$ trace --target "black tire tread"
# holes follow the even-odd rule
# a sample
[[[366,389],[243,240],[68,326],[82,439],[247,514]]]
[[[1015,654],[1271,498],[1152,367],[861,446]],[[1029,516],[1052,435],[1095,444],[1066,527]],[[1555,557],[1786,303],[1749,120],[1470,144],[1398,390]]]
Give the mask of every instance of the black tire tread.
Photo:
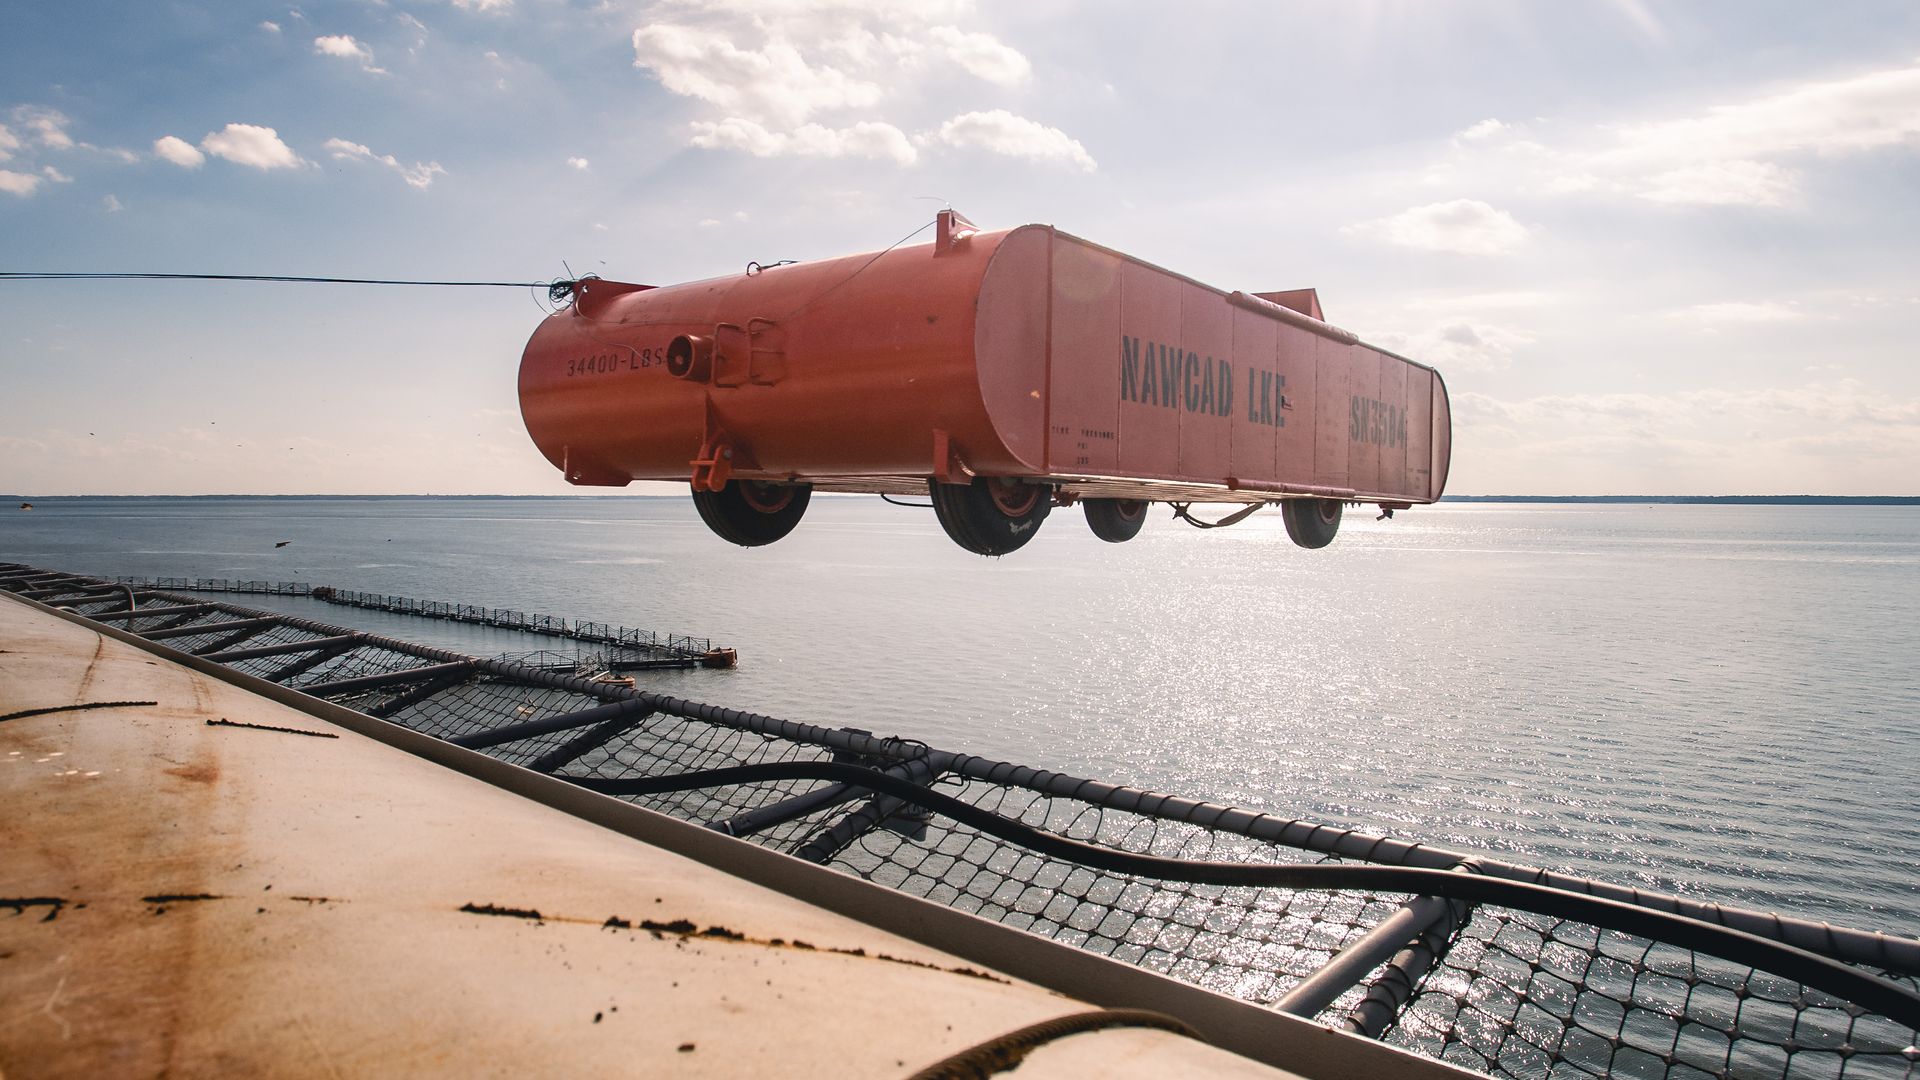
[[[1096,537],[1110,543],[1120,543],[1133,539],[1141,530],[1145,522],[1146,510],[1143,504],[1138,517],[1128,517],[1121,509],[1121,503],[1141,501],[1099,498],[1082,499],[1082,504],[1087,523]]]
[[[757,510],[747,503],[741,493],[738,481],[729,481],[720,493],[693,489],[693,501],[702,520],[712,532],[727,542],[744,547],[764,546],[783,538],[791,532],[803,515],[810,500],[811,485],[795,483],[793,499],[777,513],[769,514]]]
[[[1032,510],[1019,519],[1009,518],[998,508],[987,485],[992,481],[977,477],[968,485],[945,484],[930,480],[929,487],[937,518],[950,539],[963,548],[976,554],[994,556],[1008,554],[1028,542],[1051,510],[1051,492],[1043,492]]]
[[[1310,549],[1319,549],[1328,546],[1336,536],[1340,525],[1344,504],[1336,500],[1322,499],[1289,499],[1282,503],[1282,514],[1289,537],[1299,546]],[[1323,507],[1332,507],[1332,518],[1330,522],[1322,518]]]

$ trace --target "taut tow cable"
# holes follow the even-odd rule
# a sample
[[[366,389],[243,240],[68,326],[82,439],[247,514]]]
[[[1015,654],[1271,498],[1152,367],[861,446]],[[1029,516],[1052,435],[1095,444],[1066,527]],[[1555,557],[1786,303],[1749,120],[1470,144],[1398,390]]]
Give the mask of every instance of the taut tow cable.
[[[477,281],[358,278],[293,275],[115,272],[0,271],[0,281],[94,281],[117,280],[174,280],[322,284],[342,284],[400,286],[532,288],[547,289],[549,301],[558,304],[570,298],[579,282],[569,278],[540,281]]]

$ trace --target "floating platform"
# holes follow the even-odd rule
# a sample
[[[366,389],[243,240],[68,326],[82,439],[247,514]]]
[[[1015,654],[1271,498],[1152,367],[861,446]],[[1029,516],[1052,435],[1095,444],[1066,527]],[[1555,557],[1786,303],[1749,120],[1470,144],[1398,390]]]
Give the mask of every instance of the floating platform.
[[[628,661],[650,661],[649,666],[717,666],[706,662],[716,654],[734,651],[716,646],[711,639],[631,628],[594,621],[478,605],[367,592],[301,582],[170,577],[119,577],[111,579],[111,587],[128,586],[138,590],[169,590],[178,592],[300,597],[330,604],[428,619],[470,624],[539,636],[564,638],[619,650]],[[33,600],[38,589],[23,593]]]
[[[719,1038],[740,1043],[715,1073],[761,1068],[785,1020],[830,1028],[778,1060],[776,1070],[901,1075],[973,1040],[917,985],[894,985],[867,1010],[826,987],[797,1002],[779,973],[804,925],[809,945],[864,950],[804,962],[913,958],[891,977],[969,979],[961,995],[1034,985],[1101,1008],[1143,1008],[1174,1017],[1218,1047],[1304,1076],[1539,1075],[1910,1077],[1920,1072],[1920,941],[1620,887],[1455,851],[996,762],[849,729],[821,728],[363,634],[154,589],[128,601],[100,580],[0,563],[0,589],[42,598],[0,604],[0,733],[9,816],[0,877],[0,1068],[24,1076],[20,1047],[46,1053],[82,1012],[62,1012],[99,963],[131,963],[84,998],[104,1018],[116,992],[155,986],[159,965],[188,963],[180,990],[227,1002],[214,971],[254,988],[229,1018],[193,999],[168,1006],[202,1026],[163,1028],[207,1072],[227,1041],[258,1037],[289,1054],[295,1002],[311,991],[329,1024],[380,1028],[404,1014],[461,1066],[473,1031],[493,1054],[604,1036],[619,1000],[547,986],[705,988],[673,1003],[647,997],[652,1032],[687,1008]],[[382,934],[438,934],[545,967],[524,976],[495,957],[399,943],[419,968],[376,963]],[[658,944],[719,964],[712,976],[606,966]],[[1155,1074],[1232,1074],[1220,1063],[1165,1058]],[[144,936],[191,919],[209,928],[182,947]],[[829,914],[891,938],[827,937]],[[756,907],[762,886],[825,911]],[[981,1004],[989,1037],[1027,1021]],[[1079,1074],[1126,1073],[1121,1057],[1073,1065]],[[29,934],[99,931],[42,951]],[[1079,1035],[1036,1052],[1027,1069],[1072,1051]],[[1133,1032],[1084,1037],[1086,1052],[1109,1040],[1163,1037]],[[317,983],[352,987],[352,1001],[329,1002]],[[822,1065],[804,1055],[829,1043],[843,1059]],[[624,1072],[655,1061],[628,1047]],[[573,1028],[584,1002],[602,1022]],[[282,924],[317,936],[269,937]]]

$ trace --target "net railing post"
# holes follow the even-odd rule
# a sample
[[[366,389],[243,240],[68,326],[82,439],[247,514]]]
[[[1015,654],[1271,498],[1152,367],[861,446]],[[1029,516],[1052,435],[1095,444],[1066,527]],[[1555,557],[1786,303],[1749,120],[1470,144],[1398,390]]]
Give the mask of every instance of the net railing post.
[[[799,858],[823,865],[862,836],[880,826],[908,805],[902,800],[888,795],[875,795],[853,811],[817,831],[791,849],[789,853]],[[921,755],[888,767],[884,772],[923,786],[931,784],[939,775],[926,755]]]
[[[1396,1023],[1422,981],[1445,957],[1455,934],[1472,915],[1472,905],[1450,904],[1450,916],[1432,924],[1416,939],[1393,956],[1342,1024],[1343,1030],[1377,1040]]]
[[[644,699],[630,698],[597,707],[543,719],[514,724],[447,739],[449,743],[469,749],[483,750],[513,742],[575,728],[604,724],[614,719],[637,722],[656,711]]]
[[[1437,927],[1446,926],[1442,941],[1450,937],[1453,930],[1465,916],[1466,905],[1437,896],[1417,896],[1346,947],[1295,986],[1274,1005],[1278,1010],[1311,1020],[1341,996],[1362,982],[1368,974],[1412,945],[1427,938]],[[1458,872],[1473,872],[1463,866],[1453,868]]]
[[[630,712],[621,713],[577,735],[528,763],[527,767],[536,772],[552,774],[643,722],[653,715],[650,710],[646,713]]]
[[[727,818],[708,821],[706,827],[740,839],[765,830],[859,798],[859,789],[844,783],[835,783],[779,802]]]
[[[451,670],[385,702],[365,708],[368,715],[383,720],[434,697],[471,678],[478,665],[462,664],[455,670]]]
[[[359,642],[357,638],[347,641],[337,641],[317,649],[310,655],[292,661],[261,676],[270,682],[284,684],[293,679],[325,664],[359,647]]]

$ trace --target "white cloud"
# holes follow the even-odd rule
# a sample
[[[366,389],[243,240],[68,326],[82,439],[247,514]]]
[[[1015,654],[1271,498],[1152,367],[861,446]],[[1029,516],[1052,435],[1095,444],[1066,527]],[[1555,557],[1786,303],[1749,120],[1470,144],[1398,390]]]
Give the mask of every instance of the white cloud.
[[[763,156],[790,154],[882,158],[906,164],[918,158],[913,144],[942,139],[938,131],[908,141],[901,121],[885,112],[892,99],[914,100],[920,85],[937,71],[957,68],[984,82],[1010,88],[1030,81],[1032,65],[1019,50],[988,33],[959,24],[971,12],[969,0],[656,0],[632,35],[635,67],[649,71],[668,92],[709,106],[708,115],[694,117],[691,140],[695,146],[736,148]],[[953,137],[1024,156],[1063,159],[1091,169],[1093,160],[1071,137],[1007,114],[969,113],[957,119]],[[1006,118],[1023,129],[991,131],[974,117]]]
[[[1447,375],[1493,372],[1511,368],[1516,352],[1536,341],[1533,335],[1520,329],[1478,321],[1456,320],[1418,333],[1386,333],[1375,336],[1378,343],[1440,370]]]
[[[1016,86],[1028,80],[1032,72],[1031,64],[1022,53],[1006,45],[990,34],[964,31],[952,26],[937,26],[928,31],[928,37],[939,46],[944,55],[977,78],[1003,86]]]
[[[417,163],[410,167],[402,165],[393,155],[378,155],[365,145],[338,138],[330,138],[325,144],[325,148],[335,159],[365,161],[381,165],[398,173],[407,184],[418,189],[429,188],[437,175],[445,175],[446,171],[437,162]]]
[[[12,170],[0,169],[0,191],[20,197],[29,196],[36,190],[42,178],[34,174],[17,172]]]
[[[1601,156],[1606,161],[1659,166],[1681,162],[1757,160],[1803,151],[1829,155],[1876,149],[1920,141],[1920,65],[1813,83],[1739,104],[1716,106],[1697,116],[1618,127],[1618,145]]]
[[[349,35],[327,35],[314,38],[314,51],[319,54],[358,61],[364,71],[376,74],[386,74],[385,70],[375,65],[373,54],[370,48]]]
[[[109,193],[102,198],[102,207],[104,212],[109,214],[118,213],[124,210],[124,205],[119,201],[115,195]]]
[[[165,160],[184,168],[197,168],[204,163],[205,154],[193,145],[175,136],[169,135],[156,140],[153,145],[155,154]]]
[[[452,6],[464,11],[471,11],[487,14],[498,12],[506,12],[512,8],[513,0],[451,0]]]
[[[1731,301],[1709,304],[1697,305],[1675,312],[1675,316],[1708,325],[1777,323],[1805,320],[1808,315],[1795,306],[1776,302]]]
[[[1797,192],[1797,174],[1772,164],[1752,161],[1725,161],[1689,166],[1647,177],[1637,193],[1640,198],[1659,203],[1698,205],[1742,205],[1762,207],[1780,207],[1792,201]]]
[[[1486,256],[1509,254],[1521,248],[1529,239],[1529,230],[1509,214],[1478,200],[1456,199],[1450,201],[1411,208],[1386,218],[1344,227],[1343,232],[1381,240],[1395,245],[1422,250]]]
[[[1088,172],[1097,170],[1096,162],[1080,143],[1061,130],[997,109],[988,111],[965,113],[945,122],[935,137],[941,142],[953,147],[982,149],[1004,155],[1066,164]]]
[[[1738,206],[1771,209],[1797,205],[1803,179],[1833,160],[1904,147],[1920,147],[1920,59],[1910,65],[1730,95],[1730,101],[1576,130],[1568,127],[1533,127],[1553,133],[1547,142],[1515,137],[1523,128],[1498,120],[1486,119],[1452,135],[1450,155],[1423,168],[1417,175],[1444,178],[1451,186],[1493,189],[1504,185],[1553,196],[1629,197],[1674,207]]]
[[[235,163],[265,170],[297,167],[305,162],[278,137],[276,129],[241,123],[229,123],[222,131],[206,135],[199,147],[209,154]]]
[[[590,163],[589,159],[575,156],[567,158],[567,164],[571,167],[577,170],[585,171],[590,168]]]
[[[18,153],[29,153],[28,138],[49,149],[66,149],[74,144],[64,131],[67,119],[56,111],[31,106],[20,106],[11,111],[12,120],[21,127],[23,134],[18,134],[9,126],[0,124],[0,162],[11,160]],[[45,165],[36,172],[0,168],[0,191],[23,198],[33,195],[44,181],[67,182],[71,178],[51,165]],[[25,164],[24,169],[33,170],[32,164]]]
[[[866,120],[838,129],[809,123],[789,131],[774,131],[748,120],[735,118],[716,122],[697,121],[693,123],[692,145],[709,149],[738,149],[762,157],[784,156],[851,157],[889,159],[900,165],[911,165],[917,160],[918,153],[902,131],[888,124]]]
[[[64,129],[71,122],[65,115],[53,109],[35,106],[20,106],[11,111],[15,122],[21,125],[44,147],[55,150],[65,150],[73,148],[76,144]]]
[[[830,65],[810,63],[791,41],[775,37],[756,50],[738,48],[731,32],[657,22],[634,30],[635,66],[652,70],[666,88],[679,95],[696,98],[747,119],[784,126],[798,124],[818,111],[875,105],[881,99],[881,87]]]
[[[259,29],[266,32],[276,34],[280,33],[282,28],[278,23],[271,21],[263,21],[257,25]]]
[[[1577,173],[1553,177],[1544,184],[1543,190],[1550,194],[1572,194],[1619,188],[1617,184],[1605,180],[1590,173]]]
[[[1537,309],[1562,303],[1573,298],[1566,294],[1542,290],[1508,290],[1470,293],[1442,292],[1412,297],[1401,302],[1401,306],[1415,309],[1450,313],[1496,311],[1506,312],[1521,309]]]
[[[414,44],[408,47],[408,51],[410,55],[418,53],[420,49],[425,47],[429,38],[429,33],[426,25],[417,18],[409,14],[401,13],[396,17],[396,21],[402,26],[414,32]]]
[[[1920,63],[1913,66],[1806,84],[1743,102],[1713,107],[1698,115],[1614,127],[1614,144],[1590,156],[1590,163],[1599,170],[1628,174],[1628,186],[1644,199],[1672,204],[1777,207],[1790,204],[1798,189],[1798,173],[1776,161],[1827,158],[1920,143]]]
[[[371,60],[371,51],[352,37],[347,35],[318,36],[314,40],[315,51],[322,54],[340,57]]]
[[[1489,118],[1480,121],[1457,133],[1455,137],[1462,140],[1473,141],[1487,139],[1506,131],[1511,130],[1510,126],[1495,118]]]

